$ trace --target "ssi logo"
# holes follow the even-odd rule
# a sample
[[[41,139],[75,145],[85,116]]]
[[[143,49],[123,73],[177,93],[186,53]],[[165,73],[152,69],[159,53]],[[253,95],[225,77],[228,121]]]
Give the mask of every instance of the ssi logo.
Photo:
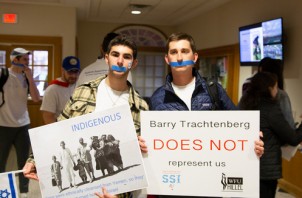
[[[224,173],[222,173],[222,177],[221,182],[224,191],[243,191],[243,178],[241,177],[226,177]]]
[[[164,184],[168,184],[170,189],[170,190],[174,190],[175,186],[176,185],[181,183],[181,175],[177,174],[165,174],[163,175],[162,176],[162,181]]]
[[[181,182],[181,175],[177,174],[179,175],[166,174],[164,175],[162,175],[162,182],[164,183],[173,184],[177,184]]]

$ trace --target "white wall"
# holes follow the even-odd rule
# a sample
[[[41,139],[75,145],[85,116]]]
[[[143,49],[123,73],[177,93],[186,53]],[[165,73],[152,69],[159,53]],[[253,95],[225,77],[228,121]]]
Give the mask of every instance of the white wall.
[[[263,20],[267,20],[279,17],[283,17],[283,21],[285,37],[285,69],[284,73],[285,79],[285,89],[288,93],[292,102],[292,106],[296,120],[298,120],[299,115],[302,114],[302,92],[300,87],[302,84],[302,61],[301,57],[302,45],[302,25],[301,21],[302,17],[302,0],[281,0],[277,1],[273,0],[252,0],[233,0],[217,9],[211,11],[177,27],[177,31],[184,31],[192,35],[195,40],[198,49],[203,49],[239,43],[238,34],[238,28],[241,26],[247,25],[259,22]],[[240,90],[244,80],[252,74],[252,67],[240,67],[240,81],[239,88]]]
[[[38,5],[23,4],[23,5],[11,3],[1,3],[0,16],[4,13],[16,13],[18,16],[18,24],[6,24],[0,23],[0,34],[17,35],[44,36],[59,36],[63,38],[62,49],[62,57],[70,55],[75,55],[76,50],[76,45],[75,41],[76,37],[76,9],[69,7],[64,7],[45,5]]]

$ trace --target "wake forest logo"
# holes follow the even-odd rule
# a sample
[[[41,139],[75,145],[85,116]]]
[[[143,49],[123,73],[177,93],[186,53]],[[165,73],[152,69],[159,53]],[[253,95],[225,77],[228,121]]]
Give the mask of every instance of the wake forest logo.
[[[223,187],[223,191],[243,191],[243,178],[239,177],[225,177],[227,176],[223,173],[222,172],[222,177],[221,182]]]

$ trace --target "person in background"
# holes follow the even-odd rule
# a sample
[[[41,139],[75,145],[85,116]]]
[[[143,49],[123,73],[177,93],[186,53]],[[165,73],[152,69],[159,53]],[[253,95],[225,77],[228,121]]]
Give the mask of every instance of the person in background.
[[[147,152],[147,147],[144,141],[140,136],[140,111],[148,110],[148,105],[135,90],[132,85],[127,79],[129,72],[136,67],[138,62],[137,57],[137,47],[134,42],[123,35],[119,35],[112,40],[111,41],[106,52],[105,57],[106,62],[109,68],[108,75],[101,76],[96,79],[83,84],[76,88],[71,98],[68,102],[60,116],[58,117],[58,121],[80,116],[95,111],[100,111],[120,105],[128,104],[131,111],[132,116],[139,142],[140,148],[142,152]],[[30,157],[24,167],[24,175],[29,178],[38,179],[35,170],[35,166],[33,156]],[[125,198],[132,197],[132,192],[128,192],[118,195],[110,195],[105,188],[102,188],[103,194],[96,193],[97,197],[104,198],[110,198],[123,197]],[[79,106],[79,111],[74,111],[72,108],[73,104],[78,102],[79,100],[83,106]]]
[[[65,106],[66,103],[69,99],[75,89],[75,85],[79,75],[80,71],[80,62],[78,58],[73,56],[68,56],[63,59],[62,65],[62,72],[61,77],[51,81],[50,85],[46,88],[40,109],[42,112],[43,119],[45,124],[49,124],[55,122],[58,117]]]
[[[296,146],[302,141],[302,124],[296,130],[292,128],[284,116],[277,101],[278,87],[277,75],[263,71],[256,74],[251,80],[249,87],[246,92],[242,97],[239,103],[240,110],[260,110],[260,129],[263,133],[263,137],[265,152],[260,160],[260,198],[273,198],[275,197],[278,181],[282,176],[282,167],[281,146],[285,144]]]
[[[155,91],[151,97],[150,102],[150,110],[171,111],[190,111],[209,110],[216,109],[207,88],[207,82],[202,78],[194,67],[194,65],[198,59],[198,55],[193,38],[188,34],[180,32],[181,33],[174,33],[168,37],[166,45],[166,51],[165,60],[171,69],[171,73],[168,74],[166,78],[166,83]],[[220,102],[220,110],[237,110],[237,107],[233,103],[221,85],[217,84],[218,93]],[[264,153],[263,143],[260,139],[255,142],[255,152],[259,158]],[[167,197],[173,197],[175,196],[159,195],[158,198]],[[177,196],[180,197],[189,197],[187,196]]]
[[[276,97],[280,105],[281,110],[285,118],[289,124],[294,130],[295,128],[295,122],[293,116],[290,99],[284,88],[283,66],[283,65],[281,60],[277,59],[273,59],[268,57],[264,57],[260,62],[258,66],[258,72],[267,72],[272,73],[276,75],[278,79],[278,90],[277,97]],[[246,79],[242,87],[242,94],[244,95],[246,91],[249,87],[250,86],[251,78],[247,78],[249,79]]]
[[[3,87],[4,93],[4,100],[5,102],[0,109],[0,172],[5,172],[5,168],[10,150],[13,145],[15,146],[17,156],[18,168],[21,169],[26,161],[30,147],[30,141],[28,131],[30,124],[30,120],[27,107],[28,97],[29,94],[33,102],[38,102],[40,99],[40,95],[33,78],[32,72],[29,66],[29,59],[30,51],[22,48],[14,48],[10,54],[11,66],[9,69],[9,76]],[[19,176],[19,189],[21,194],[21,198],[27,197],[28,187],[29,180],[21,174]]]
[[[108,73],[108,66],[105,60],[105,53],[107,52],[110,41],[120,34],[118,34],[113,32],[110,32],[105,36],[101,45],[100,51],[100,55],[95,62],[85,67],[81,72],[79,76],[79,78],[76,84],[76,87],[84,83],[95,79],[100,76],[104,75]],[[131,72],[129,72],[128,77],[128,81],[132,82],[132,79]]]

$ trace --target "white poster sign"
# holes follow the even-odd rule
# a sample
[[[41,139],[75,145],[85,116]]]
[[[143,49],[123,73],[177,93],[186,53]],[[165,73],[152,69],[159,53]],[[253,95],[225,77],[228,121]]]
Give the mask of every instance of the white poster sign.
[[[146,189],[148,194],[195,196],[243,197],[259,197],[259,160],[254,151],[254,141],[259,139],[259,111],[148,111],[141,114],[142,137],[145,139],[148,146],[148,154],[144,156],[145,165],[150,186]]]
[[[109,193],[113,194],[117,194],[147,187],[147,181],[141,152],[139,146],[129,106],[125,105],[100,112],[95,112],[78,117],[66,120],[32,129],[29,132],[36,164],[37,172],[39,179],[41,191],[44,198],[61,197],[95,197],[94,192],[101,192],[101,187],[106,187]]]

